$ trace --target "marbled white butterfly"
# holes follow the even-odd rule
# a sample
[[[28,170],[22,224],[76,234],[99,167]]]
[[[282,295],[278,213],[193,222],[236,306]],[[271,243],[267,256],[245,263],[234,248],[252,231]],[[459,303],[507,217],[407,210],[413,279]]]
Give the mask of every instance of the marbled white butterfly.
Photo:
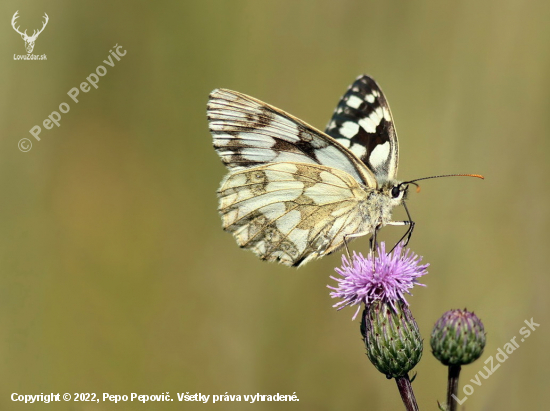
[[[249,96],[226,89],[217,89],[212,92],[207,106],[207,114],[214,147],[229,171],[224,178],[218,191],[219,207],[224,229],[232,233],[240,247],[250,249],[263,260],[280,262],[286,265],[299,266],[311,260],[334,252],[352,238],[372,234],[385,225],[405,225],[409,227],[403,238],[409,238],[414,226],[404,202],[409,184],[419,180],[400,182],[395,180],[398,167],[398,142],[389,106],[380,88],[372,78],[363,74],[354,82],[340,101],[324,133],[293,116],[281,110]],[[398,205],[404,205],[409,219],[405,221],[391,221],[391,210]]]

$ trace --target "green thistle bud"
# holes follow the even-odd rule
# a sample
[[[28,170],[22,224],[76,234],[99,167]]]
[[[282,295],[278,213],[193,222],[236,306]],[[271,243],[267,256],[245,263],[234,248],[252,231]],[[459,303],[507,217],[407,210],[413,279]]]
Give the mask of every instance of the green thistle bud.
[[[367,350],[367,355],[375,367],[388,378],[397,378],[405,376],[419,361],[422,355],[423,343],[417,324],[408,307],[403,301],[397,300],[390,304],[376,299],[363,310],[363,317],[361,325],[361,330]]]
[[[481,321],[474,313],[459,309],[446,312],[436,323],[432,332],[430,341],[433,355],[443,364],[448,366],[459,365],[465,365],[471,363],[479,358],[483,352],[486,341],[484,327]]]

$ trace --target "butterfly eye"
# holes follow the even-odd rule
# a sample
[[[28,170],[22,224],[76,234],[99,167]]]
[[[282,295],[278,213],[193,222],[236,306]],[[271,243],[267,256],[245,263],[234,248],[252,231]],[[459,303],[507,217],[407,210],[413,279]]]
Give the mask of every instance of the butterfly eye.
[[[400,186],[394,186],[392,189],[391,194],[393,198],[396,198],[400,196],[401,191],[399,187]]]

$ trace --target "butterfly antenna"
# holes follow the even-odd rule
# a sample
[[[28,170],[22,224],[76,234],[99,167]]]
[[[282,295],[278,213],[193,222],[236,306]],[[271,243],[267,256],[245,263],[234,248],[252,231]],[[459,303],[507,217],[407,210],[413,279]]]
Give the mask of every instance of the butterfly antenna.
[[[451,174],[447,175],[442,175],[426,177],[400,183],[404,185],[411,184],[412,184],[416,186],[416,192],[419,193],[420,191],[420,185],[416,183],[418,181],[437,178],[448,177],[460,176],[473,177],[484,179],[484,176],[477,174]]]
[[[473,177],[477,178],[484,179],[484,176],[477,174],[450,174],[448,175],[443,175],[433,176],[415,179],[410,181],[405,182],[402,184],[415,184],[418,188],[419,186],[415,183],[418,181],[437,178],[447,177],[462,176],[469,177]]]

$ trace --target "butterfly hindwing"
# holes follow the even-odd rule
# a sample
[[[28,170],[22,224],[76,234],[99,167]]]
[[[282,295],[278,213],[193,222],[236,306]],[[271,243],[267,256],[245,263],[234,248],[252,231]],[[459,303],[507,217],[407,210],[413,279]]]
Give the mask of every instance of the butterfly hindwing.
[[[398,141],[389,106],[385,97],[377,83],[366,74],[357,78],[340,101],[325,132],[349,150],[363,162],[375,175],[378,183],[395,179],[398,165]]]
[[[347,172],[316,164],[282,162],[232,171],[224,179],[218,192],[220,203],[219,209],[222,219],[224,229],[233,233],[240,247],[250,249],[262,259],[269,261],[278,261],[284,264],[298,266],[312,259],[328,254],[343,245],[344,235],[372,229],[370,220],[360,212],[360,204],[366,201],[368,194]]]
[[[229,170],[235,170],[273,163],[286,162],[318,164],[340,169],[354,177],[357,181],[370,187],[376,187],[377,182],[375,177],[359,159],[329,136],[285,112],[249,96],[231,90],[217,89],[211,93],[207,108],[209,127],[214,139],[214,147]]]

